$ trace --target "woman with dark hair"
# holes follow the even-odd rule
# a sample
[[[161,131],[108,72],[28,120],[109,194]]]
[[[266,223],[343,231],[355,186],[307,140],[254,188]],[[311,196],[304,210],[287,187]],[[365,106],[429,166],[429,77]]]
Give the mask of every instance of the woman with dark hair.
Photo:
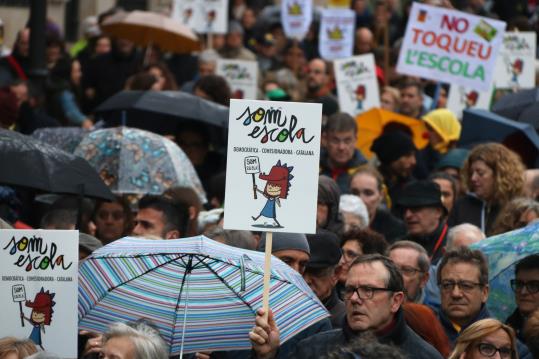
[[[194,94],[205,99],[228,107],[232,93],[230,88],[226,80],[222,76],[214,75],[207,75],[202,77],[195,83],[194,88]]]
[[[157,83],[153,89],[160,91],[177,91],[178,87],[173,75],[166,64],[162,62],[158,62],[147,66],[144,70],[145,72],[152,75],[157,79]]]

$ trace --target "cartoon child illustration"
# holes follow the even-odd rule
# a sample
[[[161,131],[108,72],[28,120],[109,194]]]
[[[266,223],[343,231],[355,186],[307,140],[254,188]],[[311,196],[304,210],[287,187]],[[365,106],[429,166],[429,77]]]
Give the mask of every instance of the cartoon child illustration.
[[[465,104],[465,108],[467,109],[475,106],[477,102],[479,95],[477,91],[476,91],[473,90],[468,93],[465,94],[465,98],[464,100]]]
[[[519,86],[519,82],[518,79],[521,74],[522,74],[523,66],[523,60],[519,58],[518,57],[511,65],[511,75],[512,73],[511,83],[515,86]]]
[[[207,29],[209,30],[211,29],[213,24],[216,19],[217,14],[216,11],[216,10],[211,9],[213,10],[208,11],[206,15],[207,25]]]
[[[44,350],[42,342],[41,332],[45,333],[45,325],[50,325],[52,317],[53,311],[52,307],[56,304],[53,300],[55,293],[50,293],[48,289],[45,293],[43,286],[40,291],[36,295],[34,301],[26,301],[25,306],[33,309],[29,318],[25,317],[21,311],[21,318],[27,320],[33,327],[32,331],[29,337],[33,342]]]
[[[276,217],[276,205],[280,207],[280,199],[286,199],[291,185],[290,182],[294,176],[290,174],[294,167],[289,167],[285,164],[282,165],[280,159],[270,170],[269,174],[263,173],[259,175],[260,179],[267,181],[266,185],[263,191],[259,190],[255,184],[253,189],[263,195],[267,200],[265,205],[258,216],[251,218],[255,221],[258,220],[261,216],[272,219],[275,223],[274,227],[278,227],[282,228]]]
[[[186,8],[183,13],[183,23],[186,24],[188,23],[193,13],[193,9],[191,8]]]
[[[356,103],[356,114],[358,114],[362,113],[364,109],[363,107],[363,103],[365,99],[366,95],[366,89],[364,85],[360,84],[361,85],[358,85],[355,91]]]

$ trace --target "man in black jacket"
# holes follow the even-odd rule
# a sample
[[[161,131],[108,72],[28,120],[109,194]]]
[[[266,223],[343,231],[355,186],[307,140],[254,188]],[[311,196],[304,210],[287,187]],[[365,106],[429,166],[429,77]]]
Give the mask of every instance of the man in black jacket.
[[[290,357],[299,359],[323,357],[327,353],[337,350],[342,346],[348,344],[362,333],[369,331],[373,331],[380,342],[395,345],[411,358],[437,359],[442,357],[433,347],[422,339],[409,328],[405,322],[401,307],[404,300],[404,293],[403,278],[395,264],[389,258],[376,254],[359,257],[352,264],[347,278],[345,290],[346,314],[342,329],[335,330],[315,335],[298,343]],[[263,310],[258,310],[255,328],[249,334],[257,358],[272,358],[277,357],[280,343],[278,330],[270,312],[268,322],[263,318]]]
[[[408,234],[404,239],[415,242],[423,246],[427,251],[431,259],[432,263],[436,263],[442,255],[445,246],[448,227],[446,223],[447,210],[443,204],[441,191],[439,185],[431,181],[424,180],[412,182],[406,185],[396,200],[396,208],[401,212],[407,228]]]

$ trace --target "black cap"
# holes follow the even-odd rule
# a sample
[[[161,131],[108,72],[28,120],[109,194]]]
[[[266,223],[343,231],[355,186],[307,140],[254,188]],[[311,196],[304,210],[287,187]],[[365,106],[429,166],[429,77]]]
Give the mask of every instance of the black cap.
[[[310,259],[307,265],[307,268],[325,268],[337,265],[339,263],[342,253],[339,244],[339,239],[337,235],[332,232],[325,230],[320,230],[315,234],[308,234],[307,237],[309,244],[311,255]]]
[[[442,194],[439,185],[433,181],[425,180],[420,181],[415,181],[405,185],[396,199],[396,205],[401,208],[434,207],[441,207],[447,212],[445,207],[442,202]]]
[[[402,157],[410,154],[416,151],[416,148],[410,136],[399,130],[395,130],[383,134],[374,141],[371,147],[371,151],[375,153],[382,164],[388,165]]]

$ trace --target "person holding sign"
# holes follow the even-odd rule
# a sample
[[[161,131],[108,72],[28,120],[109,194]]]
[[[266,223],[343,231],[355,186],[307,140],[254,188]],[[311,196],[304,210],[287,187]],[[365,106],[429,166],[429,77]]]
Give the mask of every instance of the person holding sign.
[[[314,335],[298,343],[294,350],[288,358],[300,359],[307,358],[320,358],[337,349],[346,346],[363,333],[369,331],[374,332],[380,342],[384,344],[392,344],[398,347],[411,358],[423,359],[437,359],[443,357],[433,347],[421,338],[406,324],[401,307],[404,301],[404,287],[402,275],[392,260],[381,255],[375,254],[358,257],[352,264],[346,282],[344,297],[346,305],[346,313],[342,328]],[[264,311],[259,309],[254,327],[249,334],[250,339],[257,358],[275,358],[280,345],[279,330],[274,321],[270,310],[268,320],[263,317]]]

